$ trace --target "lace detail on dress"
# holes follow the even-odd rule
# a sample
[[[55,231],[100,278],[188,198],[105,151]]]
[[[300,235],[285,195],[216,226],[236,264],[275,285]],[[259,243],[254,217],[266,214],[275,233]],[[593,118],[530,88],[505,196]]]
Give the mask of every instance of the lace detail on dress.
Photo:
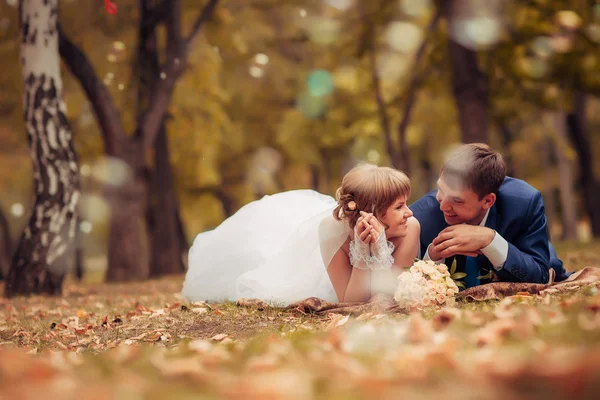
[[[359,239],[355,239],[350,242],[349,249],[350,250],[349,255],[351,265],[355,268],[366,270],[379,270],[388,269],[394,264],[394,259],[392,255],[395,247],[392,242],[386,240],[385,234],[381,234],[376,242],[370,245],[364,243]]]

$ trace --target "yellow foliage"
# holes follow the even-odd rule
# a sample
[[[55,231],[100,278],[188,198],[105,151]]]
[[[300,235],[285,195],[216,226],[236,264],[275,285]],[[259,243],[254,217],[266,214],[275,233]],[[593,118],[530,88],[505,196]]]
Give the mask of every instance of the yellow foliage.
[[[185,222],[187,239],[191,242],[198,233],[214,228],[224,219],[224,212],[223,207],[220,201],[215,195],[208,193],[196,195],[190,192],[182,192],[180,196],[182,218]]]

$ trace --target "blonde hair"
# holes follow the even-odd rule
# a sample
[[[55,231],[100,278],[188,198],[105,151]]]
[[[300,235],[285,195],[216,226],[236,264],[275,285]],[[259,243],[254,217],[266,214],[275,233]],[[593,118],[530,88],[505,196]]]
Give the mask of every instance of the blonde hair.
[[[409,198],[411,190],[410,179],[402,172],[392,168],[378,166],[370,164],[362,164],[353,168],[343,177],[341,185],[336,192],[336,197],[338,205],[333,212],[333,217],[338,220],[346,220],[351,228],[355,226],[361,211],[372,213],[379,219],[385,216],[388,208],[400,197]]]

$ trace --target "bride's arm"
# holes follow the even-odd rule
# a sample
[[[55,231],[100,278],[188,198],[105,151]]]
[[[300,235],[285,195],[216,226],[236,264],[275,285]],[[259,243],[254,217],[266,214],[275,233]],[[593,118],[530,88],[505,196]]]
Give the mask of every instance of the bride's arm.
[[[418,255],[420,234],[420,224],[416,218],[410,217],[407,222],[407,234],[398,244],[395,249],[393,254],[395,267],[407,267],[411,266]]]
[[[354,268],[350,263],[349,256],[343,248],[339,248],[330,263],[327,269],[330,279],[340,302],[353,302],[368,301],[370,297],[370,270]]]

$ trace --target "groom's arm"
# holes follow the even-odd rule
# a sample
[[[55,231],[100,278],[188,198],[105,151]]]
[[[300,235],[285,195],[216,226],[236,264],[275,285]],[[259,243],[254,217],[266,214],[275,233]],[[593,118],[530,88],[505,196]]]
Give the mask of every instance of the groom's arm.
[[[547,229],[547,222],[542,195],[537,191],[530,201],[525,219],[521,228],[521,234],[508,243],[508,251],[506,259],[502,267],[496,271],[497,275],[504,281],[539,283],[547,283],[549,279],[549,263],[550,258],[548,245],[549,241]]]

